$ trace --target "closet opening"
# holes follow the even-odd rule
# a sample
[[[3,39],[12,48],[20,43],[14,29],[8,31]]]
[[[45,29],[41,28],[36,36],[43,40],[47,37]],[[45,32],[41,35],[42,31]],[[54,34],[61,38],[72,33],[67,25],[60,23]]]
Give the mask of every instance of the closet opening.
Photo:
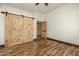
[[[38,50],[46,47],[47,45],[47,38],[46,35],[47,37],[46,30],[46,21],[42,22],[44,21],[37,21],[37,44],[39,49]]]

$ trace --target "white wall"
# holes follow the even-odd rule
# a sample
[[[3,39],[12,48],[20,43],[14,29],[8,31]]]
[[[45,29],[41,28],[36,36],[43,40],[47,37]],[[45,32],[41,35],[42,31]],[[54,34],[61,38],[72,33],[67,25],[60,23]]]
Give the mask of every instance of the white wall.
[[[69,4],[65,5],[61,7],[57,8],[49,13],[48,12],[47,19],[48,17],[47,22],[47,37],[55,39],[62,41],[63,41],[75,44],[79,45],[79,4]]]
[[[5,24],[4,19],[4,15],[0,14],[0,45],[1,45],[5,43],[4,40],[5,36],[4,35],[4,31],[5,29],[4,28]]]

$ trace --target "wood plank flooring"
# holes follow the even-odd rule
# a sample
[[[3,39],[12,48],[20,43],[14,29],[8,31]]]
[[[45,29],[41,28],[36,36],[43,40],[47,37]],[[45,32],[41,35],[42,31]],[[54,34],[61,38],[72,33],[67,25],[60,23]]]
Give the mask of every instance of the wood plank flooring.
[[[61,42],[53,41],[53,40],[47,40],[47,44],[44,47],[43,45],[40,45],[37,43],[37,41],[32,41],[32,42],[24,43],[24,44],[16,45],[16,46],[11,46],[11,47],[5,48],[5,47],[2,47],[0,48],[0,56],[79,56],[79,47],[73,46],[72,45],[68,45],[69,44],[61,43]],[[43,46],[43,47],[42,46]],[[42,47],[42,48],[41,47]]]

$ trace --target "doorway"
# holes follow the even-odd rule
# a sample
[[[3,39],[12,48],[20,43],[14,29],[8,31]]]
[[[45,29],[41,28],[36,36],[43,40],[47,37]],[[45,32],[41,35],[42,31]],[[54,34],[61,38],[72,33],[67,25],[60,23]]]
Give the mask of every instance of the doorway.
[[[47,38],[46,35],[47,37],[46,32],[46,20],[45,22],[39,21],[37,21],[37,38],[38,48],[41,49],[46,47],[47,45]]]
[[[40,21],[38,21],[37,24],[37,39],[40,40],[41,38],[41,26],[42,26]]]

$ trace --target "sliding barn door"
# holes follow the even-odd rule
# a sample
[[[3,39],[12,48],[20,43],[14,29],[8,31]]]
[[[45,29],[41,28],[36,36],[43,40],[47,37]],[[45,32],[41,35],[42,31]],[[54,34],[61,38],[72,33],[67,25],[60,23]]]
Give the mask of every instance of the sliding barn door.
[[[25,17],[24,16],[23,28],[24,26],[23,30],[24,28],[23,33],[23,40],[24,42],[28,42],[33,40],[33,24],[34,26],[33,22],[34,23],[33,19]],[[26,41],[26,39],[27,39],[27,40]]]
[[[24,17],[11,14],[7,14],[5,24],[6,22],[6,32],[5,30],[6,34],[5,36],[6,36],[5,40],[6,38],[5,44],[6,42],[5,46],[11,46],[24,43],[27,42],[32,41],[33,40],[32,36],[33,37],[32,35],[33,31],[33,19]]]

